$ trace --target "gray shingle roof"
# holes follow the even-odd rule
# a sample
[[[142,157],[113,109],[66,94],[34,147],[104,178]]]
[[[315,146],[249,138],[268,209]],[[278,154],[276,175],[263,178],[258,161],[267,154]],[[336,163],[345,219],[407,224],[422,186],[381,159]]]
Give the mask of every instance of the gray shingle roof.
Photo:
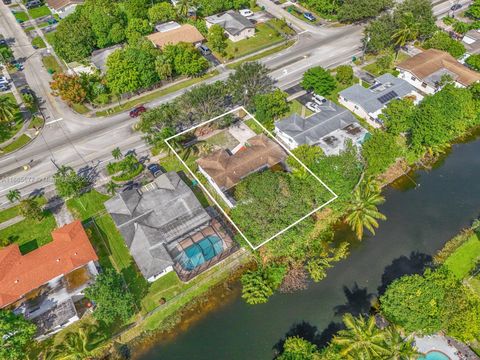
[[[166,249],[166,245],[178,240],[184,235],[209,221],[210,217],[191,190],[180,178],[176,172],[169,172],[160,176],[152,183],[140,190],[131,190],[120,193],[106,202],[105,206],[124,238],[126,244],[145,278],[157,275],[169,266],[173,265],[173,260]]]
[[[247,28],[253,28],[254,26],[252,22],[248,19],[237,12],[232,10],[230,10],[222,14],[218,14],[210,16],[205,18],[206,21],[212,24],[218,24],[223,28],[229,33],[233,35],[238,34]]]
[[[321,106],[322,110],[307,118],[302,117],[296,113],[275,123],[275,127],[282,132],[294,139],[296,143],[300,145],[305,144],[312,145],[316,144],[325,136],[336,130],[346,127],[347,125],[357,122],[352,113],[346,109],[342,108],[329,100],[325,105]]]
[[[411,93],[415,88],[407,82],[388,73],[376,78],[376,83],[368,89],[358,84],[356,84],[340,92],[339,95],[345,99],[360,106],[369,113],[373,113],[381,109],[390,101],[396,98],[402,98]]]

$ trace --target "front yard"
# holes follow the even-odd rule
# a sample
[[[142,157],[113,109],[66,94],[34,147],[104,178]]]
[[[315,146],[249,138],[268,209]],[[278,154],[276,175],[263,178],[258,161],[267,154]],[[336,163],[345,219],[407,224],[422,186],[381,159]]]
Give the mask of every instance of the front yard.
[[[34,8],[28,10],[28,12],[31,18],[35,19],[38,18],[45,16],[51,15],[51,12],[49,8],[45,5],[42,6]]]

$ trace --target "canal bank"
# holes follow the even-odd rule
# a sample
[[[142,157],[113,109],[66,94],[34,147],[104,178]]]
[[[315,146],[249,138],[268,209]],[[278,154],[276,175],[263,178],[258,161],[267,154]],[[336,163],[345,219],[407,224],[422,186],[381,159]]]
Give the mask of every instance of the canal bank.
[[[380,227],[375,237],[368,236],[361,242],[354,242],[348,258],[342,261],[329,271],[326,279],[316,284],[311,284],[307,290],[291,294],[278,294],[272,297],[268,303],[261,305],[249,306],[238,296],[235,300],[210,312],[208,316],[192,324],[188,330],[179,332],[173,339],[159,343],[138,357],[143,360],[164,359],[271,359],[285,336],[299,334],[322,346],[337,329],[342,315],[345,311],[357,314],[368,310],[375,295],[393,279],[404,274],[422,270],[424,264],[430,261],[431,257],[445,242],[470,223],[480,212],[480,139],[468,143],[454,145],[450,154],[431,170],[418,170],[411,179],[402,180],[409,186],[392,186],[385,189],[386,202],[379,210],[389,218]]]

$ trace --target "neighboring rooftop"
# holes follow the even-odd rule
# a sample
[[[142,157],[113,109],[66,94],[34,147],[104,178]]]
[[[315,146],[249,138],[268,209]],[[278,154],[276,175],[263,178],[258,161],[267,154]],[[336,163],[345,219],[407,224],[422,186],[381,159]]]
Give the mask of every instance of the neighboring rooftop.
[[[446,74],[450,75],[457,82],[464,86],[468,86],[475,82],[480,80],[480,74],[459,63],[453,56],[446,52],[435,49],[429,49],[410,58],[397,65],[397,69],[405,70],[413,74],[423,81],[435,87],[436,87],[442,76]]]
[[[193,26],[189,24],[184,24],[178,27],[173,27],[173,29],[167,30],[162,32],[158,32],[148,35],[147,38],[156,46],[160,48],[166,45],[174,45],[183,42],[192,44],[201,42],[205,40],[202,34]]]
[[[328,102],[321,106],[321,111],[314,114],[305,119],[296,113],[275,123],[276,128],[290,137],[299,145],[305,144],[312,145],[316,144],[325,136],[336,130],[341,129],[350,124],[357,122],[353,114],[346,109],[341,107],[330,101],[326,101]]]
[[[229,33],[233,35],[236,35],[240,33],[245,29],[254,27],[253,23],[248,19],[237,12],[232,10],[226,12],[206,17],[205,19],[208,23],[220,25],[223,28]]]
[[[96,254],[79,220],[52,231],[53,241],[24,255],[21,254],[18,244],[12,244],[0,250],[0,308],[9,305],[22,297],[29,292],[57,277],[68,273],[78,268],[98,259]]]
[[[173,30],[181,27],[182,26],[178,23],[174,21],[170,21],[170,22],[161,23],[156,25],[154,29],[158,32],[165,32]]]
[[[236,185],[241,179],[254,172],[266,166],[271,167],[285,160],[286,154],[279,144],[262,134],[250,138],[243,148],[234,154],[232,154],[223,149],[214,152],[208,156],[197,160],[197,164],[209,175],[222,190],[226,190]]]
[[[141,272],[147,279],[160,273],[174,263],[167,249],[168,244],[180,239],[186,234],[201,226],[210,220],[210,216],[205,210],[189,187],[184,183],[176,172],[169,172],[156,178],[154,182],[147,185],[142,188],[125,191],[108,200],[105,204],[107,210],[113,218]]]
[[[386,73],[375,79],[375,83],[368,89],[359,84],[356,84],[340,92],[339,95],[349,101],[359,105],[366,111],[369,113],[374,113],[380,110],[390,101],[397,98],[402,98],[410,94],[415,92],[415,88],[404,80],[398,78],[389,73]]]
[[[49,7],[57,11],[66,7],[70,5],[81,4],[83,3],[83,0],[47,0],[47,3]]]
[[[37,326],[37,337],[45,334],[60,327],[69,321],[78,316],[75,306],[71,298],[68,299],[54,306],[50,309],[32,320]]]

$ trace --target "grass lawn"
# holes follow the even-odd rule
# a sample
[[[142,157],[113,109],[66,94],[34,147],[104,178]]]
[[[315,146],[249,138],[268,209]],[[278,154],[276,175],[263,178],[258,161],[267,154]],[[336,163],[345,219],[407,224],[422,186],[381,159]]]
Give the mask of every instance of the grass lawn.
[[[33,129],[33,128],[37,129],[43,126],[44,122],[43,118],[39,117],[34,117],[31,121],[29,125],[29,129]]]
[[[259,125],[258,124],[257,122],[252,119],[247,119],[249,120],[245,120],[244,122],[251,130],[257,134],[260,134],[264,132],[263,128]]]
[[[28,143],[32,140],[28,135],[24,134],[23,133],[20,137],[8,145],[0,149],[0,154],[3,154],[11,152],[16,150],[22,147]]]
[[[104,202],[111,198],[109,196],[102,194],[95,190],[92,190],[89,192],[81,195],[80,197],[67,200],[67,206],[68,208],[74,216],[74,217],[83,221],[90,219],[94,216],[105,212]]]
[[[255,36],[248,39],[241,40],[237,42],[233,42],[227,39],[226,58],[236,58],[244,56],[260,50],[266,47],[269,47],[279,42],[284,40],[283,36],[276,30],[272,28],[265,23],[261,23],[256,26]]]
[[[30,9],[28,11],[30,16],[34,19],[41,17],[50,15],[51,13],[50,9],[45,5],[39,7]]]
[[[48,55],[41,58],[44,65],[47,70],[48,71],[52,73],[59,73],[63,72],[63,70],[61,66],[53,55]]]
[[[19,215],[19,207],[20,206],[16,205],[0,211],[0,223],[2,223]],[[44,197],[40,197],[35,200],[41,205],[45,205],[47,201]]]
[[[205,76],[190,78],[186,80],[165,88],[162,88],[146,95],[133,100],[129,100],[122,104],[109,109],[96,112],[95,116],[103,116],[115,114],[125,111],[134,107],[140,104],[146,103],[158,98],[190,86],[200,82],[204,80],[218,75],[218,71],[216,70],[203,75]]]
[[[302,105],[299,101],[295,100],[294,100],[290,102],[290,109],[289,113],[285,116],[289,116],[295,113],[296,113],[305,117],[307,117],[313,114],[313,112]]]
[[[267,23],[269,26],[274,28],[279,32],[288,35],[295,35],[295,31],[291,28],[288,25],[285,21],[278,19],[274,18],[276,19],[269,20]]]
[[[55,33],[55,31],[51,31],[53,32],[49,32],[45,34],[45,37],[48,43],[52,44],[54,35]]]
[[[18,12],[15,12],[13,13],[18,23],[19,22],[23,22],[29,20],[27,13],[26,13],[22,11]]]
[[[91,110],[84,105],[85,104],[73,104],[72,107],[72,109],[76,112],[80,114],[85,114],[89,112]]]
[[[468,275],[469,273],[475,266],[480,257],[480,240],[476,234],[473,234],[470,238],[449,256],[444,263],[444,264],[457,278],[462,279]]]
[[[39,35],[32,40],[32,45],[37,48],[46,48],[46,45],[42,38]]]
[[[51,233],[56,227],[56,222],[54,216],[49,210],[44,213],[44,217],[40,222],[30,219],[26,219],[7,228],[0,230],[0,239],[8,239],[10,242],[19,244],[22,253],[26,253],[35,249],[51,241]]]
[[[367,71],[372,74],[376,76],[379,76],[385,73],[390,73],[395,74],[395,67],[397,64],[402,62],[410,57],[409,55],[403,52],[399,52],[397,58],[389,69],[382,69],[378,67],[377,62],[374,62],[363,67],[363,70]],[[394,53],[393,55],[392,54],[393,58],[395,57]]]
[[[239,61],[232,64],[227,64],[227,68],[231,69],[235,69],[245,62],[250,62],[255,61],[270,55],[274,54],[292,46],[295,42],[296,41],[290,40],[280,45],[265,51],[261,53]]]

